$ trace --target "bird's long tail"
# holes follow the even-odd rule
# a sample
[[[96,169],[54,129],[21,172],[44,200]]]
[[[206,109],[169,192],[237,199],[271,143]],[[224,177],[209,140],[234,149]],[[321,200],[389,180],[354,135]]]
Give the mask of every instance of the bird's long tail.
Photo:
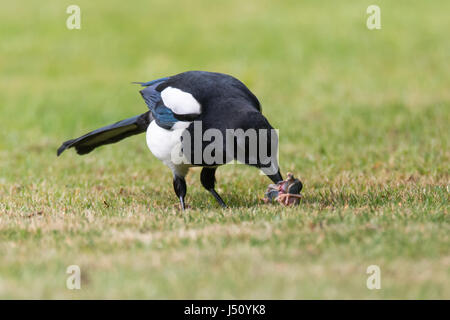
[[[74,146],[79,155],[83,155],[88,153],[100,146],[117,142],[127,137],[145,132],[149,125],[152,119],[152,116],[150,112],[146,112],[146,113],[127,119],[118,122],[108,126],[103,127],[88,133],[78,138],[66,141],[61,145],[57,151],[57,157],[65,150]]]

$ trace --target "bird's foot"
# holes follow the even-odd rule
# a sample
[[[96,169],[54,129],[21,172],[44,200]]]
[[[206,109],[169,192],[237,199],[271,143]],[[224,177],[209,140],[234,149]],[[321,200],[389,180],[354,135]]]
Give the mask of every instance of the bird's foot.
[[[180,197],[180,203],[178,204],[178,208],[183,211],[185,211],[187,209],[191,209],[191,206],[190,205],[185,203],[184,199],[181,199]]]

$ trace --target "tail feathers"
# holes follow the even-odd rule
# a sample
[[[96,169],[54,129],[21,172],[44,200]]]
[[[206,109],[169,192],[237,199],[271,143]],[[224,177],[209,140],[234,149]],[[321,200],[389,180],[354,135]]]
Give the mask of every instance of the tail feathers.
[[[151,115],[149,111],[144,114],[120,121],[111,125],[103,127],[88,133],[78,138],[66,141],[61,145],[57,151],[57,157],[64,151],[69,148],[75,147],[76,151],[79,155],[83,155],[89,153],[94,149],[102,145],[114,143],[130,136],[145,132],[151,120]]]

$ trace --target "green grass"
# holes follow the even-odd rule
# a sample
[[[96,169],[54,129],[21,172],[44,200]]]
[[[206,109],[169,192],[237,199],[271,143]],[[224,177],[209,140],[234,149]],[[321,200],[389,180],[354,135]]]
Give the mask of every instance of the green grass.
[[[450,37],[450,1],[375,1],[381,8],[382,30],[370,31],[365,26],[366,9],[373,1],[228,1],[180,1],[177,5],[164,1],[80,1],[83,29],[70,31],[65,28],[66,7],[74,1],[35,1],[2,3],[0,17],[0,298],[357,298],[368,299],[391,298],[450,298],[449,140],[450,106]],[[270,181],[253,169],[238,165],[218,169],[218,190],[231,208],[222,211],[199,183],[199,170],[193,170],[187,178],[189,211],[180,212],[172,189],[170,171],[149,153],[142,135],[79,157],[71,150],[56,158],[55,151],[62,141],[147,110],[133,81],[144,81],[193,69],[225,72],[240,78],[259,97],[265,115],[280,132],[280,160],[282,172],[292,171],[305,182],[304,199],[296,209],[262,205],[259,200]],[[82,290],[66,290],[66,267],[75,264],[82,268]],[[382,290],[366,289],[366,268],[373,263],[381,267]]]

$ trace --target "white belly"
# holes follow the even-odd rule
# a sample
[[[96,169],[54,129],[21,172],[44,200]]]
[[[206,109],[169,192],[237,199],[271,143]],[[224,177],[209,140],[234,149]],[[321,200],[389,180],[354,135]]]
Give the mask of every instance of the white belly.
[[[188,122],[186,126],[179,126],[180,128],[172,130],[167,130],[158,126],[155,121],[152,121],[149,126],[146,132],[146,140],[148,147],[154,156],[156,157],[169,167],[173,172],[173,173],[184,177],[185,176],[190,165],[186,164],[186,161],[180,160],[181,148],[181,137],[183,132],[189,124]]]

